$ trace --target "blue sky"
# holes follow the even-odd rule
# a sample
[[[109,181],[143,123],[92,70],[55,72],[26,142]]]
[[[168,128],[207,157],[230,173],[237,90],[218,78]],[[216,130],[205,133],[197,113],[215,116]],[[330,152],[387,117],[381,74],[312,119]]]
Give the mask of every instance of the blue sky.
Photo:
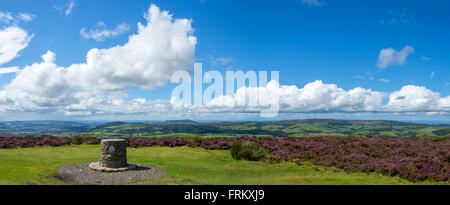
[[[389,118],[427,120],[448,120],[450,110],[448,106],[450,91],[450,20],[450,1],[366,1],[296,0],[274,1],[232,0],[228,1],[208,0],[164,0],[158,1],[138,0],[134,1],[82,0],[55,0],[47,1],[13,0],[0,3],[0,14],[9,14],[14,20],[0,22],[0,28],[17,27],[25,31],[30,39],[25,48],[21,49],[12,60],[0,64],[0,69],[16,67],[16,71],[0,75],[0,89],[4,89],[3,102],[15,102],[0,109],[0,120],[45,118],[72,119],[95,119],[108,118],[145,119],[158,118],[154,111],[119,112],[103,110],[94,105],[67,111],[67,107],[78,103],[44,102],[49,96],[19,97],[9,93],[17,93],[17,87],[5,88],[21,73],[25,66],[41,62],[41,56],[49,50],[56,55],[54,63],[59,67],[67,68],[74,64],[84,63],[88,52],[93,48],[106,49],[126,44],[130,35],[138,33],[137,22],[145,23],[144,15],[152,4],[172,14],[174,19],[191,19],[192,31],[187,32],[196,39],[193,61],[203,63],[204,71],[215,70],[222,72],[229,70],[276,70],[280,71],[280,85],[297,86],[300,90],[306,85],[320,80],[325,85],[334,84],[345,91],[360,87],[387,94],[382,100],[383,105],[394,99],[389,96],[396,92],[402,102],[392,102],[389,108],[371,109],[364,104],[360,110],[353,107],[316,109],[293,106],[285,112],[298,113],[295,109],[308,110],[301,115],[295,114],[281,118],[301,118],[322,113],[323,117],[340,118]],[[164,100],[169,102],[171,90],[178,85],[165,82],[150,89],[131,83],[119,89],[129,95],[125,99],[143,98],[149,101]],[[201,117],[202,111],[193,114],[167,118],[183,117],[209,119],[209,114]],[[232,111],[244,119],[252,119],[236,111]],[[20,14],[28,14],[30,19],[20,18]],[[416,86],[408,90],[403,88],[408,85]],[[376,113],[382,111],[383,115],[371,114],[372,110]],[[100,90],[108,96],[111,91]],[[228,114],[222,119],[235,117]],[[103,36],[97,31],[107,31]],[[409,97],[401,93],[413,93]],[[58,85],[59,89],[70,89]],[[84,113],[84,115],[73,115],[73,113]],[[419,91],[425,94],[415,96]]]

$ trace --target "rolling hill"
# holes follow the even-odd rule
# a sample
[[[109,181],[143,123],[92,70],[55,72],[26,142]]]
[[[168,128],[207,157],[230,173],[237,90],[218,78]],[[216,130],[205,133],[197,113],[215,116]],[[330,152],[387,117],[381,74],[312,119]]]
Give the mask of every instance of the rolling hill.
[[[396,121],[378,120],[369,121],[355,120],[315,119],[307,119],[305,120],[289,120],[269,122],[230,122],[208,123],[200,123],[190,120],[183,120],[167,121],[158,123],[152,122],[109,122],[105,123],[93,122],[47,121],[32,121],[0,122],[0,133],[5,134],[36,135],[48,135],[71,136],[91,134],[97,137],[165,137],[169,136],[182,137],[192,136],[215,137],[230,137],[246,135],[283,137],[290,136],[299,136],[322,135],[345,136],[384,137],[450,137],[450,125],[430,125]]]

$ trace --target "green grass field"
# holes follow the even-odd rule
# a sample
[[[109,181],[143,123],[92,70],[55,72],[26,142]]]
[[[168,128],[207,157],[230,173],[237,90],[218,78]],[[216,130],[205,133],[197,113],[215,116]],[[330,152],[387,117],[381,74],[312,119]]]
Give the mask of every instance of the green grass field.
[[[273,184],[292,185],[320,185],[324,184],[349,185],[369,184],[373,185],[390,184],[394,185],[399,184],[449,184],[444,182],[435,182],[429,181],[414,183],[395,177],[380,176],[380,174],[353,173],[349,174],[332,168],[319,167],[306,162],[301,165],[289,162],[275,164],[260,162],[237,161],[232,158],[229,151],[215,150],[206,150],[198,148],[178,147],[174,148],[164,147],[152,147],[148,148],[128,148],[128,162],[158,166],[164,168],[168,171],[162,178],[139,182],[132,184],[170,184],[247,185],[269,185]],[[83,145],[81,146],[47,147],[8,149],[0,149],[0,185],[42,184],[72,184],[58,178],[56,168],[61,165],[72,163],[98,161],[100,145]]]

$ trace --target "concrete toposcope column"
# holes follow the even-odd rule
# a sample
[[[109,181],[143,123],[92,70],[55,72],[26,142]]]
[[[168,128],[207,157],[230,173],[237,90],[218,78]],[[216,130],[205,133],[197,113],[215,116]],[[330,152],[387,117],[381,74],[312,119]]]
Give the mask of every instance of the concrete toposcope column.
[[[100,166],[108,168],[122,168],[127,166],[126,140],[122,139],[109,139],[105,140],[101,140],[101,147]]]
[[[131,164],[127,163],[126,140],[122,139],[105,139],[101,141],[101,147],[100,162],[94,162],[89,164],[89,167],[94,170],[100,171],[111,172],[116,172],[125,171],[137,168],[136,164]]]

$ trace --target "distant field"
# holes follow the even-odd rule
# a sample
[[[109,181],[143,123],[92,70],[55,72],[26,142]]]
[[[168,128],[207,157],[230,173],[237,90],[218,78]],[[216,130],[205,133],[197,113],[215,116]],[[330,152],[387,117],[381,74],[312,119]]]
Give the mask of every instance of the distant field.
[[[327,168],[313,165],[305,162],[301,165],[291,162],[275,163],[239,161],[233,160],[228,150],[206,150],[198,148],[178,147],[173,148],[165,147],[151,147],[149,148],[128,148],[128,157],[130,162],[157,166],[165,168],[168,172],[162,178],[141,182],[134,184],[196,184],[243,185],[296,184],[302,185],[321,184],[337,184],[341,185],[366,184],[401,184],[405,185],[418,184],[449,184],[444,182],[438,182],[426,181],[413,183],[398,177],[389,177],[378,174],[354,173],[349,174],[330,167]],[[9,149],[0,149],[0,184],[5,185],[10,184],[72,184],[58,178],[55,169],[61,165],[70,163],[98,161],[100,145],[82,145],[80,146],[44,147]]]
[[[131,123],[123,122],[97,123],[85,124],[77,122],[46,121],[24,122],[0,122],[0,133],[10,134],[31,135],[41,135],[45,134],[63,136],[73,136],[90,134],[96,137],[186,137],[193,136],[216,137],[233,137],[246,135],[257,136],[272,136],[274,137],[324,135],[322,136],[351,136],[374,137],[401,137],[414,138],[418,137],[437,138],[446,138],[450,137],[450,125],[429,125],[392,121],[357,121],[337,120],[313,119],[311,120],[297,120],[266,122],[239,122],[217,123],[197,123],[193,121],[172,121],[164,123]]]

